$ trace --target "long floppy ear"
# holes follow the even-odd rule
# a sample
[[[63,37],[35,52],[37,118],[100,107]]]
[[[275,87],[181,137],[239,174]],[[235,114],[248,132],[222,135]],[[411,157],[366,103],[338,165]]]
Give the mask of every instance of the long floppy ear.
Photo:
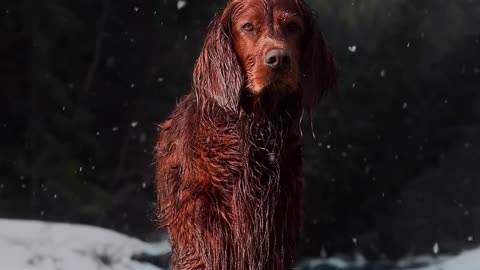
[[[324,94],[338,90],[337,89],[337,84],[339,69],[333,55],[326,42],[320,30],[319,30],[315,16],[307,7],[304,11],[304,18],[306,26],[304,41],[304,48],[302,60],[302,72],[303,76],[302,85],[302,104],[305,109],[310,110]]]
[[[224,11],[218,11],[210,25],[204,43],[202,50],[194,68],[193,77],[193,88],[197,96],[213,100],[221,107],[225,109],[235,111],[238,109],[241,90],[243,83],[243,72],[235,54],[231,31],[231,15],[230,13],[231,7],[227,7]]]

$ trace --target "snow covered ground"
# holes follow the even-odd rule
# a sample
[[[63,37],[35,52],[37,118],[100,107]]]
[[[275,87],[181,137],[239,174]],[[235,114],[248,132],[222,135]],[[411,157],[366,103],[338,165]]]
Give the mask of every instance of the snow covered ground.
[[[148,243],[105,229],[82,225],[51,223],[42,222],[0,219],[0,270],[139,270],[163,270],[151,264],[137,261],[131,258],[135,255],[159,256],[168,254],[170,250],[169,242]],[[480,270],[480,249],[466,251],[455,257],[441,256],[437,257],[423,256],[408,258],[395,263],[382,262],[378,263],[368,263],[360,254],[350,261],[339,257],[323,259],[311,259],[303,261],[296,269],[303,270],[454,270]]]
[[[138,262],[131,259],[134,254],[142,254],[158,255],[170,252],[170,247],[167,242],[156,244],[149,244],[133,238],[111,231],[95,227],[80,225],[49,223],[33,221],[5,220],[0,219],[0,270],[104,270],[108,269],[123,270],[161,270],[151,264]]]
[[[422,256],[406,258],[397,262],[386,261],[374,262],[367,262],[363,257],[358,254],[354,260],[349,260],[336,257],[324,259],[312,259],[304,261],[297,269],[300,270],[480,270],[480,249],[477,250],[467,251],[455,257],[445,256],[434,257],[432,256]]]
[[[480,247],[479,249],[468,251],[466,251],[459,255],[455,257],[449,259],[441,260],[437,263],[434,263],[430,266],[425,267],[420,270],[480,270]]]
[[[301,270],[480,270],[480,248],[474,250],[466,251],[456,256],[448,256],[444,255],[440,256],[434,256],[428,255],[411,257],[405,258],[397,262],[386,261],[374,262],[367,262],[364,257],[358,254],[352,259],[349,260],[344,258],[335,257],[323,259],[311,259],[303,262],[298,269]]]

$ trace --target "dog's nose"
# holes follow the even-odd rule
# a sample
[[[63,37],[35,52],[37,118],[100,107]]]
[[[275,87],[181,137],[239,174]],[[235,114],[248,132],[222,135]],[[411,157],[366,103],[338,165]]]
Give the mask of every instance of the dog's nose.
[[[269,51],[268,51],[265,56],[265,64],[268,68],[273,69],[280,69],[288,67],[290,64],[290,54],[287,50],[281,49],[273,49]]]

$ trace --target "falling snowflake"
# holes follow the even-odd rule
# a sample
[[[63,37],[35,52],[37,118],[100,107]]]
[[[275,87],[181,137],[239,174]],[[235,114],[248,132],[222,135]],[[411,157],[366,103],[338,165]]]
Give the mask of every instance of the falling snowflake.
[[[353,46],[348,46],[348,50],[352,53],[356,52],[357,48],[357,46],[355,45],[351,45]]]
[[[438,254],[439,252],[439,244],[437,243],[436,242],[433,246],[432,250],[434,254]]]
[[[132,122],[131,123],[131,127],[135,128],[136,127],[138,126],[138,122],[136,121]]]
[[[180,10],[186,7],[187,3],[187,1],[183,0],[179,0],[177,3],[177,9]]]
[[[380,75],[382,78],[386,76],[386,71],[387,70],[383,69],[380,71]]]
[[[140,11],[139,10],[139,7],[136,6],[132,9],[136,12]]]
[[[327,256],[327,252],[325,248],[323,246],[320,253],[321,253],[321,258],[326,258]]]

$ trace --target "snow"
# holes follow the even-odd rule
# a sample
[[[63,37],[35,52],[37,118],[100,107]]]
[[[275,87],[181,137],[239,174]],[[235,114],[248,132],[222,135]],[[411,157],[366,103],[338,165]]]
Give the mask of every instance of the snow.
[[[366,261],[364,257],[360,254],[356,254],[353,261],[349,261],[343,258],[338,257],[334,257],[318,259],[312,259],[306,262],[304,265],[307,269],[323,269],[324,266],[327,269],[341,269],[347,269],[354,268],[359,269],[366,266]]]
[[[135,254],[162,255],[171,251],[168,242],[151,244],[108,230],[91,226],[30,221],[10,220],[0,219],[0,269],[11,270],[87,270],[92,269],[104,270],[108,269],[123,270],[162,270],[150,264],[133,261],[131,257]]]
[[[386,270],[480,270],[480,248],[477,249],[466,251],[454,257],[443,255],[438,256],[426,255],[405,258],[397,262],[388,262],[388,261],[373,263],[368,262],[361,254],[355,254],[354,258],[349,259],[339,256],[320,259],[311,259],[303,261],[296,269],[301,270],[365,270],[369,269]]]
[[[382,78],[386,76],[386,70],[384,69],[383,68],[380,72],[380,77],[382,77]]]
[[[418,269],[408,269],[411,270],[480,270],[480,248],[474,250],[466,251],[455,257],[448,259],[441,260],[440,259],[438,263],[434,263],[430,266]]]
[[[151,264],[132,260],[133,255],[144,254],[150,256],[167,255],[171,250],[168,241],[156,243],[147,243],[131,237],[106,229],[83,225],[0,219],[0,270],[125,270],[163,270]],[[466,251],[456,256],[430,255],[408,257],[396,262],[368,262],[361,254],[357,254],[349,259],[341,256],[337,256],[326,258],[314,258],[303,260],[296,269],[301,270],[360,270],[364,269],[391,270],[480,270],[480,248],[472,250]],[[438,247],[438,242],[433,245]]]
[[[183,0],[179,0],[177,3],[177,9],[179,10],[185,8],[187,4],[187,1]]]
[[[433,249],[433,253],[436,254],[440,253],[439,252],[439,244],[437,243],[435,243],[432,249]]]

